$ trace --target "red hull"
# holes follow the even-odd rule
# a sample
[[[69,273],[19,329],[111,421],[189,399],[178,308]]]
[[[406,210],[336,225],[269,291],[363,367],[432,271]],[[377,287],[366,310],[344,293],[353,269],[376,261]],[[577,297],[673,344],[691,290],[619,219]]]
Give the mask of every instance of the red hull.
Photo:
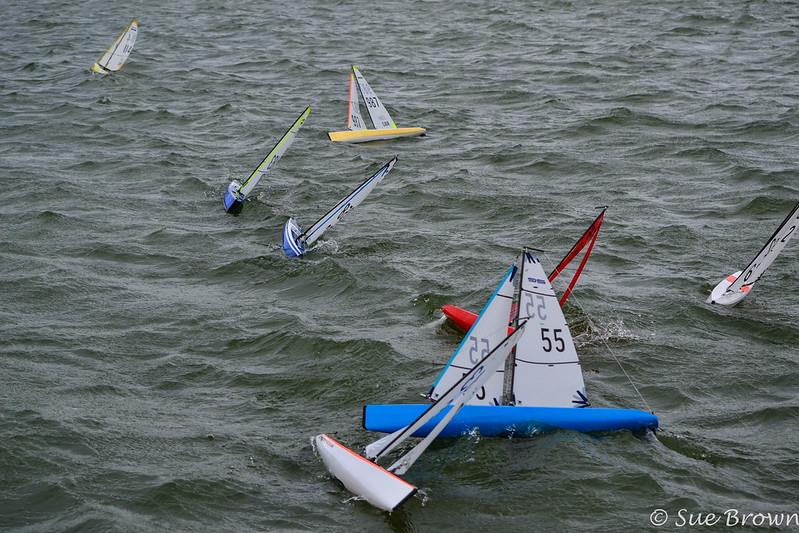
[[[478,315],[470,311],[458,307],[454,305],[449,304],[442,307],[442,311],[447,318],[453,322],[456,327],[464,332],[464,333],[469,331],[474,323]],[[515,329],[508,327],[508,334],[512,333]]]

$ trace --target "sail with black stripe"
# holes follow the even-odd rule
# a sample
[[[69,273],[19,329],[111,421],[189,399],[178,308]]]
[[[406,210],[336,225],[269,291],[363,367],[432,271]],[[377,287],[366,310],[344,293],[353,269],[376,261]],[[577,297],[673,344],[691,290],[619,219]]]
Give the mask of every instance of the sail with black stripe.
[[[317,240],[329,229],[336,224],[352,209],[362,203],[371,192],[391,170],[398,160],[398,156],[395,156],[372,175],[364,181],[349,194],[341,200],[304,232],[296,240],[304,242],[305,246],[309,246]]]
[[[748,293],[752,287],[762,276],[768,268],[782,251],[796,232],[799,221],[799,203],[797,203],[792,210],[768,240],[765,245],[750,263],[727,289],[726,293],[744,292]]]
[[[96,62],[92,69],[94,72],[115,72],[120,70],[129,56],[137,39],[139,23],[137,19],[133,19],[131,23],[124,29],[113,43]]]

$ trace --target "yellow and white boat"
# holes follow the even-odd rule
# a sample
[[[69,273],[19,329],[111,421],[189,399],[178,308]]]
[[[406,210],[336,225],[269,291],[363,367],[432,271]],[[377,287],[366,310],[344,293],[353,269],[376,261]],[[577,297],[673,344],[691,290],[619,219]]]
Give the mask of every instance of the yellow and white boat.
[[[137,19],[133,19],[131,23],[126,27],[113,43],[95,63],[91,66],[91,72],[99,74],[106,74],[119,71],[123,66],[130,54],[136,41],[139,23]]]
[[[348,108],[348,130],[328,132],[328,136],[332,142],[358,143],[381,140],[387,140],[404,137],[421,136],[426,134],[426,129],[419,127],[408,127],[398,128],[385,107],[364,78],[357,66],[353,65],[350,77],[350,86]],[[375,129],[367,129],[359,108],[359,93],[363,98],[370,118]]]

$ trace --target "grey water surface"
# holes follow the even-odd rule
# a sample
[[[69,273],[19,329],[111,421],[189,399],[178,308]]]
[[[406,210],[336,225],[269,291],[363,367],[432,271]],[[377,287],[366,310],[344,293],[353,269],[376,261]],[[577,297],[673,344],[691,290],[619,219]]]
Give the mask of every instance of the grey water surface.
[[[0,13],[0,529],[15,531],[638,531],[650,528],[650,512],[663,508],[674,530],[678,512],[799,512],[799,412],[797,242],[792,242],[741,306],[712,308],[704,300],[719,279],[745,266],[799,198],[799,3],[758,1],[328,2],[189,1],[163,2],[53,2],[4,0]],[[446,302],[479,310],[522,245],[541,247],[543,264],[552,267],[604,205],[610,206],[592,258],[565,311],[575,333],[593,406],[645,408],[613,358],[620,360],[663,425],[657,435],[551,433],[528,439],[468,438],[436,442],[406,476],[421,493],[391,516],[350,498],[313,453],[309,437],[326,431],[358,450],[376,436],[360,428],[363,403],[418,402],[462,337],[439,317]],[[357,63],[400,126],[426,126],[427,137],[362,145],[334,145],[325,135],[346,125],[348,67]],[[373,194],[303,260],[287,260],[280,249],[280,229],[289,215],[307,225],[396,153],[400,162]],[[221,195],[230,179],[246,177],[308,103],[314,109],[296,141],[237,218],[224,213]],[[138,42],[122,73],[93,77],[89,67],[133,16],[141,22]]]

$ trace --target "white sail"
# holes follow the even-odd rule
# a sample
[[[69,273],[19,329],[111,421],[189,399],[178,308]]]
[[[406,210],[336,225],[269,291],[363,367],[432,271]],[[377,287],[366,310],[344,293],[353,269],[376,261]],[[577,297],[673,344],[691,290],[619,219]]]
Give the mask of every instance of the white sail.
[[[357,66],[353,66],[352,70],[357,82],[371,120],[376,129],[398,128],[395,123],[382,103],[360,72]]]
[[[354,73],[350,73],[350,84],[348,110],[348,128],[351,130],[361,130],[366,129],[364,121],[360,111],[358,95],[359,91],[356,85]]]
[[[240,193],[246,197],[257,185],[260,181],[265,173],[275,166],[279,160],[292,144],[299,130],[312,111],[309,105],[292,125],[258,166],[243,183],[239,190]]]
[[[515,343],[525,330],[525,325],[523,322],[514,333],[505,337],[492,351],[487,354],[470,370],[457,381],[433,404],[413,422],[404,428],[367,446],[365,454],[367,458],[376,460],[388,454],[447,407],[451,406],[450,410],[437,423],[424,439],[390,466],[387,470],[398,475],[404,474],[457,413],[477,392],[496,371],[503,366]]]
[[[117,38],[111,46],[106,51],[96,63],[104,69],[112,72],[120,70],[130,54],[136,41],[138,30],[138,22],[135,18],[122,33]]]
[[[513,294],[513,283],[516,266],[512,264],[471,328],[451,357],[447,365],[434,383],[429,395],[432,400],[436,400],[487,354],[503,340],[507,334]],[[502,401],[504,369],[499,368],[495,375],[469,402],[470,404],[497,405]]]
[[[519,340],[515,354],[515,368],[513,378],[513,392],[515,405],[555,407],[584,407],[588,405],[581,368],[570,331],[556,296],[538,259],[526,250],[522,255],[522,262],[519,273],[521,284],[519,308],[519,322],[527,320],[526,332]]]
[[[757,255],[728,288],[726,293],[742,292],[747,293],[763,274],[785,247],[787,243],[796,232],[799,221],[799,202],[784,220]]]
[[[367,197],[374,188],[390,171],[398,160],[396,156],[384,165],[376,172],[359,185],[356,189],[340,201],[330,210],[318,220],[306,231],[298,237],[298,240],[303,241],[306,246],[309,246],[318,239],[331,227],[338,223],[345,214],[358,205]]]

